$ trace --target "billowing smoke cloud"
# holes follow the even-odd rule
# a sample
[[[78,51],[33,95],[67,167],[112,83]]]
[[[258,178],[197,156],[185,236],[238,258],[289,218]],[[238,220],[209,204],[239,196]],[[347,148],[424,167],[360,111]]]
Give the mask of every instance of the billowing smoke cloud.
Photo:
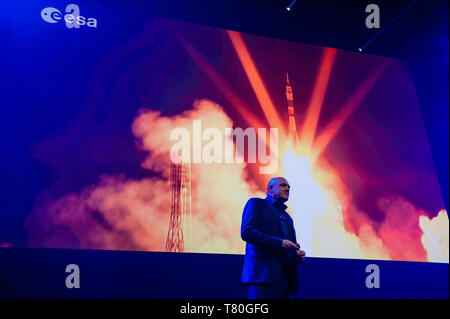
[[[359,239],[366,244],[365,254],[369,252],[369,256],[364,258],[369,258],[410,261],[433,261],[448,262],[448,218],[445,212],[430,220],[428,217],[430,214],[422,209],[415,207],[412,203],[398,195],[393,195],[378,198],[377,203],[379,209],[384,212],[384,218],[379,221],[375,221],[368,218],[368,214],[360,211],[353,205],[346,210],[345,214],[347,221],[347,230],[352,233],[357,234]]]
[[[378,233],[389,250],[389,254],[392,260],[426,261],[426,252],[420,241],[422,231],[419,226],[419,219],[420,215],[426,215],[426,213],[414,207],[411,203],[400,197],[389,197],[387,198],[380,198],[377,203],[380,210],[385,212],[385,219],[378,229]]]
[[[106,249],[117,250],[163,250],[167,230],[168,220],[166,201],[170,198],[170,194],[159,195],[154,189],[165,189],[169,186],[167,181],[155,179],[145,179],[138,181],[127,179],[123,176],[102,176],[98,184],[84,188],[79,194],[73,193],[54,200],[46,193],[40,195],[34,209],[27,219],[25,225],[29,231],[29,242],[30,246],[58,248]]]
[[[123,176],[102,176],[98,184],[85,187],[78,193],[67,194],[58,198],[53,198],[50,191],[41,193],[32,212],[27,219],[25,225],[29,232],[29,245],[41,247],[164,251],[171,209],[170,168],[170,149],[174,142],[169,140],[170,132],[174,127],[183,127],[192,132],[193,119],[200,120],[204,127],[214,127],[224,131],[225,127],[233,127],[233,123],[223,111],[221,107],[209,101],[203,100],[195,103],[193,109],[175,117],[163,117],[158,111],[142,110],[135,120],[132,127],[133,132],[138,139],[138,145],[149,153],[142,166],[161,176],[136,180],[130,179]],[[247,180],[244,172],[245,164],[235,163],[231,164],[192,164],[192,243],[191,252],[242,253],[244,245],[239,235],[242,210],[249,197],[261,195],[257,194],[255,186]]]
[[[427,252],[427,257],[428,261],[434,262],[438,262],[449,263],[449,220],[447,212],[445,210],[441,210],[436,217],[431,219],[426,216],[419,216],[419,223],[423,233],[421,240],[423,245]]]

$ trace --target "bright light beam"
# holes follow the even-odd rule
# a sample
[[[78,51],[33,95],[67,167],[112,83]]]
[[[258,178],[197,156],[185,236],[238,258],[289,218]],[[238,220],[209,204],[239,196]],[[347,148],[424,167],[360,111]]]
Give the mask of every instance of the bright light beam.
[[[333,66],[337,50],[332,48],[325,48],[323,53],[319,71],[308,108],[305,120],[301,130],[300,139],[300,150],[308,156],[310,153],[312,144],[314,139],[319,118],[328,84],[330,76]]]
[[[286,130],[266,87],[250,54],[244,42],[240,33],[227,30],[227,34],[228,34],[235,50],[247,76],[259,102],[269,125],[273,128],[278,128],[280,140],[286,140]]]
[[[208,77],[214,84],[224,95],[233,106],[237,108],[244,118],[253,128],[264,127],[264,126],[250,110],[248,106],[236,95],[226,81],[222,77],[206,59],[183,37],[174,30],[172,28],[172,31],[191,57],[195,62],[205,73]]]
[[[314,162],[320,155],[335,136],[348,118],[360,104],[379,78],[387,66],[386,63],[378,66],[368,78],[357,88],[344,105],[339,112],[329,123],[323,130],[321,134],[315,139],[311,159]]]

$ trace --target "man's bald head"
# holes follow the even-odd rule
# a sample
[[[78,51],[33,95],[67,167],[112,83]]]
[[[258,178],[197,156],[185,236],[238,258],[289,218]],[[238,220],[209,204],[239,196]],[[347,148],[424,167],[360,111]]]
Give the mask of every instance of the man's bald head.
[[[290,186],[286,179],[282,177],[275,177],[270,180],[267,187],[267,196],[269,196],[277,200],[283,201],[284,202],[288,200],[289,196]]]

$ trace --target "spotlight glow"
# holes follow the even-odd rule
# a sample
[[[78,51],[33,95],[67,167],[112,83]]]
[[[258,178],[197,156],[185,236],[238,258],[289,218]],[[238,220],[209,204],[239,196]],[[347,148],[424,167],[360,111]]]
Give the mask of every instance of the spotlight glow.
[[[297,0],[293,0],[290,5],[286,8],[288,11],[291,11],[291,9],[295,3],[296,1]]]

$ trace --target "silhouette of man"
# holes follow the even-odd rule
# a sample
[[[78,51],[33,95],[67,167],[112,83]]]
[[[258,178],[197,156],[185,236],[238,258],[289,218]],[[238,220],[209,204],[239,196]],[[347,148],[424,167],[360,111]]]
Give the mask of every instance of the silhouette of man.
[[[298,289],[298,279],[297,266],[302,263],[305,258],[305,252],[300,250],[300,246],[296,241],[296,236],[292,218],[285,211],[287,207],[284,203],[289,199],[290,186],[287,180],[281,177],[277,177],[270,180],[267,187],[267,195],[266,199],[254,198],[249,199],[243,211],[241,230],[241,237],[246,243],[246,250],[241,283],[248,286],[248,299],[290,299]]]

